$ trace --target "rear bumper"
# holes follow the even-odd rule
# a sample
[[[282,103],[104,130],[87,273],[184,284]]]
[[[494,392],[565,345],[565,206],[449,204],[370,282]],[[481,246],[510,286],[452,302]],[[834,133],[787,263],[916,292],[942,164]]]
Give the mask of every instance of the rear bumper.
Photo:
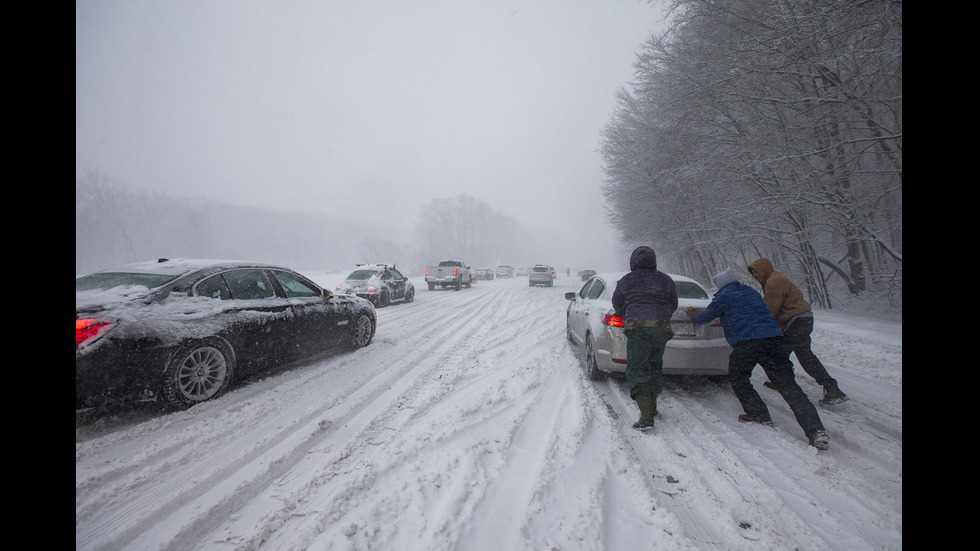
[[[448,283],[454,283],[461,278],[458,276],[427,276],[424,280],[428,283],[435,283],[439,284]]]
[[[155,346],[147,343],[140,343],[130,346],[101,346],[97,349],[84,353],[76,353],[76,409],[118,402],[125,402],[149,398],[158,394],[162,384],[162,376],[172,353],[168,348]]]
[[[728,360],[731,348],[724,339],[694,340],[682,340],[675,337],[668,342],[663,358],[664,365],[663,370],[664,375],[728,375]],[[596,365],[603,371],[617,373],[626,373],[626,346],[625,339],[621,342],[595,342]]]

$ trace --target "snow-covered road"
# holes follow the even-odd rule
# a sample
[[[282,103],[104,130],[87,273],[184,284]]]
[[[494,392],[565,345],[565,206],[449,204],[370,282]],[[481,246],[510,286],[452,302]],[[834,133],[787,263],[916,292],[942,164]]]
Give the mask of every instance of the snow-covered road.
[[[829,452],[812,449],[777,391],[764,388],[761,369],[752,377],[773,414],[775,427],[739,424],[741,409],[726,382],[699,377],[668,377],[654,432],[641,434],[629,428],[638,413],[619,379],[593,383],[584,378],[579,351],[565,339],[563,294],[581,287],[577,279],[560,278],[554,288],[529,288],[525,278],[486,280],[462,291],[430,291],[416,278],[416,302],[379,309],[377,337],[366,349],[333,354],[252,380],[211,402],[177,413],[142,406],[76,425],[76,549],[476,550],[756,549],[902,549],[902,375],[901,325],[818,311],[813,348],[852,399],[842,405],[818,408],[832,441]],[[820,388],[798,368],[800,386],[816,401]],[[331,289],[335,278],[306,273]]]

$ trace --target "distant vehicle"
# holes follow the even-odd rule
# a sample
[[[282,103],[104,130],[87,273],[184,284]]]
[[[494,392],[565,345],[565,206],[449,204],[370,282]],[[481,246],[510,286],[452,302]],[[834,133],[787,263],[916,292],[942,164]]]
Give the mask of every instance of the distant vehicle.
[[[429,290],[434,290],[436,286],[446,289],[451,287],[456,290],[460,290],[464,286],[468,288],[472,286],[473,280],[471,276],[470,269],[466,264],[458,260],[445,260],[434,266],[427,266],[424,271],[424,277]]]
[[[541,285],[550,287],[553,286],[556,275],[554,268],[548,265],[539,264],[533,266],[528,276],[529,280],[529,286]]]
[[[584,345],[585,367],[589,378],[595,380],[604,378],[611,372],[625,373],[627,358],[626,336],[623,331],[624,319],[615,316],[611,300],[617,282],[626,272],[596,274],[590,278],[578,292],[567,292],[564,297],[569,301],[566,314],[566,330],[568,341],[578,345]],[[669,273],[677,288],[679,306],[670,319],[671,328],[676,335],[668,341],[663,358],[664,363],[663,372],[671,375],[682,374],[726,375],[728,371],[728,359],[731,349],[717,320],[708,325],[693,325],[685,311],[689,305],[703,311],[710,302],[708,291],[693,279]]]
[[[512,267],[508,265],[501,265],[496,268],[495,273],[496,277],[507,278],[514,277],[514,271]]]
[[[402,302],[409,303],[414,301],[415,293],[414,284],[398,270],[394,264],[359,264],[355,270],[335,289],[339,293],[353,294],[370,301],[378,308],[383,308],[394,302]]]
[[[495,276],[495,272],[489,268],[480,268],[476,270],[476,274],[478,279],[489,280],[493,280]]]
[[[357,349],[369,345],[376,331],[376,312],[371,302],[353,295],[334,295],[293,270],[279,266],[251,262],[183,259],[164,259],[130,264],[76,278],[76,410],[115,402],[154,401],[160,398],[182,410],[220,395],[236,377],[289,361],[305,359],[335,348]]]
[[[583,270],[580,275],[581,275],[581,281],[586,281],[591,277],[597,274],[598,273],[594,270]]]

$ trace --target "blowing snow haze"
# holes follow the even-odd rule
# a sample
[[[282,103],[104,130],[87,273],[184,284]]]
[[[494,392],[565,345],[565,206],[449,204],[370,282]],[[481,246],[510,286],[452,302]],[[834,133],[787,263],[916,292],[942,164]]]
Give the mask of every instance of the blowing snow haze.
[[[615,92],[630,82],[635,52],[659,23],[658,9],[634,0],[516,1],[450,1],[276,2],[174,1],[151,3],[100,0],[76,3],[76,169],[81,180],[97,178],[182,199],[206,199],[241,207],[265,209],[281,213],[315,212],[346,220],[375,221],[359,225],[358,235],[383,230],[385,239],[412,231],[423,205],[468,194],[536,234],[572,234],[576,243],[565,252],[543,250],[529,260],[500,258],[501,263],[544,262],[581,267],[574,251],[601,250],[610,264],[621,258],[603,208],[600,133],[615,106]],[[354,232],[330,240],[353,239]]]

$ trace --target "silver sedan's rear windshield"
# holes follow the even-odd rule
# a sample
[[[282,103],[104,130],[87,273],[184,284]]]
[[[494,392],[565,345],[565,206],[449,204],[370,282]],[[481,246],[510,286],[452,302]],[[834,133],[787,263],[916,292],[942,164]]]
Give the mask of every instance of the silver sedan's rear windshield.
[[[702,288],[696,284],[682,281],[683,282],[675,282],[678,298],[696,299],[707,299],[708,297]]]

